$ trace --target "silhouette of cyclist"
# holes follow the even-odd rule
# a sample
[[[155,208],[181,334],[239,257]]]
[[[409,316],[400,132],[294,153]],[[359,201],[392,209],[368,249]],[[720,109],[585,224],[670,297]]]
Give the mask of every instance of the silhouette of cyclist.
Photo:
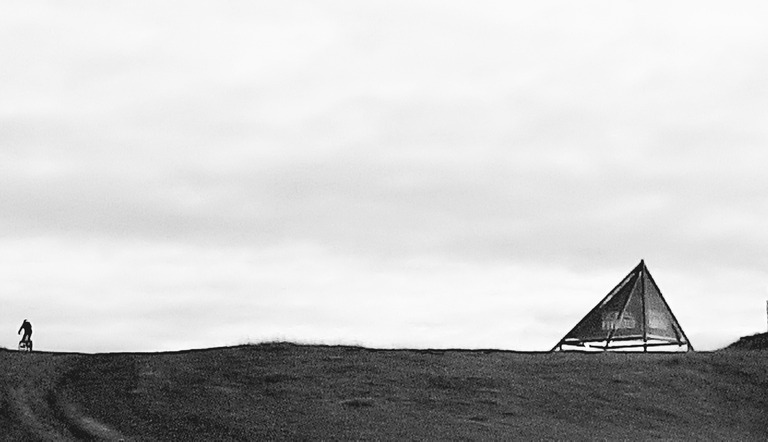
[[[32,326],[30,322],[29,322],[25,319],[22,324],[17,334],[20,334],[23,329],[24,333],[21,341],[24,342],[31,342],[32,328]]]

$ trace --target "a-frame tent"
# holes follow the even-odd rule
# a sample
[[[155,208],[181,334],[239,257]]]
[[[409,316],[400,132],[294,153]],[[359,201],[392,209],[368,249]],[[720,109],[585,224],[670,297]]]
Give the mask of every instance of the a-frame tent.
[[[665,300],[642,259],[639,264],[552,349],[552,351],[565,351],[569,350],[586,351],[604,350],[645,351],[651,349],[669,351],[693,351],[694,349]]]

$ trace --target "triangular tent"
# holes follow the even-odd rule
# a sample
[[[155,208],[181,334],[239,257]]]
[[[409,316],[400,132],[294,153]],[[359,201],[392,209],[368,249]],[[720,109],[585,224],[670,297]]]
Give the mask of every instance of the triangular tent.
[[[643,261],[639,264],[554,347],[552,351],[563,350],[636,350],[647,351],[651,348],[693,351],[692,346],[669,307]]]

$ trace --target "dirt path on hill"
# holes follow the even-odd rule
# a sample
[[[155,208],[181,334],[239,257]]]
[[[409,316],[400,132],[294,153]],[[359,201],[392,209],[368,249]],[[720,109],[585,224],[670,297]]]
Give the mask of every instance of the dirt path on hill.
[[[43,440],[67,440],[67,435],[62,433],[61,428],[53,422],[50,418],[45,416],[50,414],[46,406],[40,406],[34,395],[29,392],[25,387],[9,388],[4,394],[7,408],[10,412],[11,425],[17,427],[15,432],[23,434],[26,437]]]
[[[77,439],[92,440],[126,441],[130,440],[115,429],[94,418],[83,413],[80,406],[68,399],[64,393],[56,392],[50,398],[52,409],[59,423],[65,425],[70,433]]]
[[[72,365],[79,357],[75,355],[55,356],[48,354],[19,354],[15,352],[4,352],[0,366],[4,374],[0,380],[0,426],[3,430],[3,439],[8,440],[72,441],[79,440],[129,440],[117,431],[93,418],[82,413],[80,407],[58,389],[60,380],[71,369]]]

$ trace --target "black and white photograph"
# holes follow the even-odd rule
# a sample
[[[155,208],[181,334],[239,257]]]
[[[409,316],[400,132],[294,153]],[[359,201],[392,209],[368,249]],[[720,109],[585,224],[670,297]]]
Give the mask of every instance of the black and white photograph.
[[[756,1],[727,2],[339,0],[36,1],[0,4],[0,440],[765,440],[768,436],[768,332],[768,4]]]

